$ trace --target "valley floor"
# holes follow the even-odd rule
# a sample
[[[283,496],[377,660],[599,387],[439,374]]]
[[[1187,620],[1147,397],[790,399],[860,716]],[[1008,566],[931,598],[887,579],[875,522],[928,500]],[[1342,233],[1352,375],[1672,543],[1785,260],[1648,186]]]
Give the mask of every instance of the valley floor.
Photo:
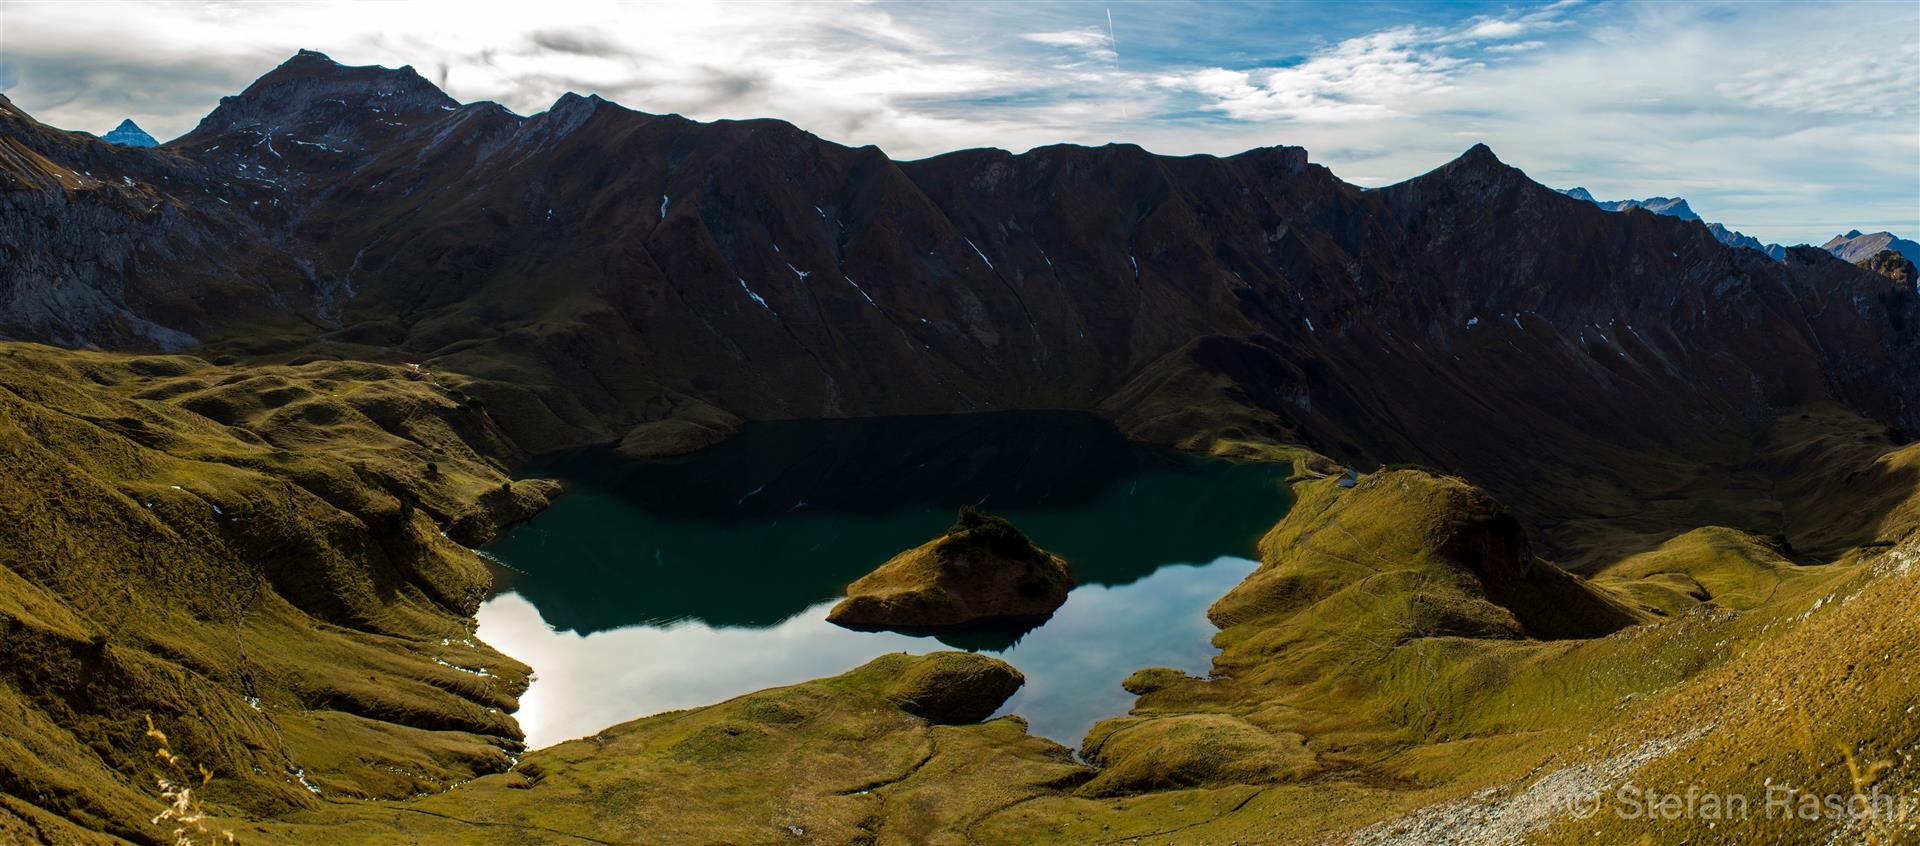
[[[1381,469],[1342,487],[1330,461],[1295,448],[1219,440],[1215,451],[1244,460],[1294,461],[1297,502],[1261,541],[1261,567],[1211,607],[1220,653],[1208,678],[1146,667],[1127,681],[1135,708],[1095,726],[1076,751],[1030,734],[1017,716],[979,722],[1011,693],[1017,670],[978,654],[889,655],[839,675],[612,726],[588,738],[525,752],[511,716],[529,670],[470,636],[487,575],[469,548],[542,508],[558,487],[507,476],[520,456],[454,374],[339,361],[243,366],[180,356],[124,356],[0,345],[0,444],[10,471],[0,483],[0,624],[10,634],[0,699],[0,839],[53,843],[173,842],[155,776],[192,786],[191,842],[232,834],[242,843],[1536,843],[1903,843],[1915,838],[1920,685],[1901,669],[1920,656],[1918,446],[1902,445],[1842,410],[1813,406],[1782,415],[1742,476],[1772,479],[1780,535],[1659,518],[1661,502],[1637,519],[1597,520],[1576,574],[1541,558],[1517,515],[1465,479],[1424,468]],[[1647,795],[1750,797],[1746,815],[1645,814]],[[1859,813],[1828,813],[1824,797],[1858,797]]]

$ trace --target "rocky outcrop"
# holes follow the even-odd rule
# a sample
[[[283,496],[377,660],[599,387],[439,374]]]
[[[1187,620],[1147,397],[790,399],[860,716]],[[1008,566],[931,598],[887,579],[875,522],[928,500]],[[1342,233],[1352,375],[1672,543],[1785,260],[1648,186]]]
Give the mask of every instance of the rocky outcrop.
[[[1916,272],[1915,257],[1890,249],[1886,249],[1870,256],[1856,261],[1856,265],[1889,279],[1901,290],[1920,290],[1920,273]]]
[[[939,538],[898,555],[847,587],[847,598],[830,610],[828,620],[844,627],[879,629],[931,629],[998,621],[1015,622],[1046,619],[1064,602],[1074,583],[1066,561],[1040,548],[1007,521],[964,507],[957,522]]]

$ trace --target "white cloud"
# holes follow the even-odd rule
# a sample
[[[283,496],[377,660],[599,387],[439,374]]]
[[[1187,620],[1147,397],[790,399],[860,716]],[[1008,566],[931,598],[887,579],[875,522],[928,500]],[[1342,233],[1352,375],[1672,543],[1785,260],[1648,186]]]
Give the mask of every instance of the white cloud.
[[[1293,120],[1309,122],[1345,122],[1378,119],[1402,114],[1401,107],[1413,98],[1445,90],[1452,74],[1473,66],[1469,61],[1423,49],[1421,32],[1412,28],[1399,28],[1349,39],[1296,65],[1248,70],[1208,69],[1165,79],[1165,85],[1190,89],[1212,98],[1211,106],[1234,118],[1244,120]]]
[[[1825,61],[1808,66],[1751,68],[1734,79],[1715,84],[1714,91],[1729,98],[1761,107],[1816,114],[1856,114],[1888,117],[1913,113],[1920,108],[1920,64],[1916,64],[1914,41],[1909,39],[1903,52],[1853,52],[1834,55]]]
[[[1458,39],[1464,41],[1509,39],[1528,32],[1528,26],[1523,22],[1512,20],[1487,20],[1472,26],[1458,35]]]
[[[1025,33],[1019,36],[1023,40],[1054,47],[1064,48],[1095,61],[1110,64],[1118,59],[1108,33],[1097,27],[1091,27],[1050,32]]]
[[[1480,139],[1549,185],[1583,184],[1608,197],[1684,194],[1703,215],[1770,238],[1825,240],[1829,222],[1852,219],[1862,228],[1920,231],[1920,141],[1913,116],[1920,107],[1920,11],[1909,5],[1876,7],[1868,24],[1851,4],[1560,3],[1414,27],[1390,19],[1315,48],[1303,39],[1272,48],[1248,17],[1222,12],[1197,20],[1177,6],[1129,6],[1126,24],[1177,35],[1146,37],[1116,66],[1100,7],[983,5],[962,8],[849,3],[598,3],[126,3],[9,3],[0,82],[21,107],[54,125],[103,131],[131,115],[161,138],[183,133],[217,102],[301,47],[320,49],[347,63],[412,64],[460,100],[495,99],[522,113],[540,112],[567,90],[596,93],[637,109],[707,118],[781,117],[837,142],[878,145],[902,158],[988,144],[1018,150],[1046,143],[1130,141],[1166,153],[1227,153],[1270,144],[1298,144],[1351,181],[1378,185],[1424,172]],[[1223,58],[1304,51],[1284,64]]]
[[[303,47],[318,49],[347,64],[413,65],[460,100],[493,99],[522,114],[542,111],[566,91],[593,92],[645,111],[682,113],[702,119],[786,116],[823,135],[853,142],[907,146],[953,143],[973,129],[969,122],[932,117],[911,107],[917,97],[990,96],[1017,85],[1017,72],[901,24],[877,4],[641,4],[601,1],[559,5],[499,2],[164,4],[87,4],[39,3],[8,6],[6,65],[20,79],[7,93],[32,114],[59,125],[103,131],[131,113],[162,139],[189,130],[216,101]],[[137,79],[140,70],[193,80],[196,85],[151,93],[143,100],[122,96],[122,90],[162,88]],[[132,63],[125,74],[101,71]]]

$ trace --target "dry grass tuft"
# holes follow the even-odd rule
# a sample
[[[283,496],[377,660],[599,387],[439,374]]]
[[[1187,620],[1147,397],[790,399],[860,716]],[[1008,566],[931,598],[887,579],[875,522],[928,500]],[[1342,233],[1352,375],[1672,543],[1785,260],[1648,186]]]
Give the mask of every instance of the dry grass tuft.
[[[175,846],[197,846],[237,842],[231,831],[221,830],[217,834],[207,827],[205,811],[193,790],[212,781],[214,773],[203,765],[192,765],[173,752],[167,735],[155,727],[149,715],[145,735],[157,743],[156,757],[166,764],[167,772],[154,776],[162,798],[169,803],[151,822],[155,825],[174,824],[172,832]]]

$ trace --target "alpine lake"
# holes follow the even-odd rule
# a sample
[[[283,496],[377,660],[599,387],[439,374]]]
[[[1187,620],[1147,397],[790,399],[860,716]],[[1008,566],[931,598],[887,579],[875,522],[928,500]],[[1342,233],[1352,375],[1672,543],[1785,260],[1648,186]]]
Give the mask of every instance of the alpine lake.
[[[669,461],[635,462],[598,449],[551,460],[528,475],[566,480],[570,489],[549,509],[483,550],[497,566],[496,594],[479,610],[479,638],[536,669],[517,715],[533,748],[592,734],[615,723],[845,671],[883,653],[960,649],[995,654],[1018,668],[1028,681],[1001,709],[1026,718],[1032,732],[1074,747],[1095,721],[1127,713],[1133,698],[1119,683],[1136,669],[1165,666],[1204,676],[1215,653],[1206,608],[1255,569],[1254,544],[1290,506],[1286,464],[1237,462],[1128,443],[1104,420],[1073,413],[1005,412],[977,415],[754,423],[702,452]],[[1040,545],[1068,559],[1078,584],[1054,616],[1024,631],[998,626],[910,633],[851,631],[825,621],[847,585],[894,555],[940,535],[964,504],[1010,519]]]

